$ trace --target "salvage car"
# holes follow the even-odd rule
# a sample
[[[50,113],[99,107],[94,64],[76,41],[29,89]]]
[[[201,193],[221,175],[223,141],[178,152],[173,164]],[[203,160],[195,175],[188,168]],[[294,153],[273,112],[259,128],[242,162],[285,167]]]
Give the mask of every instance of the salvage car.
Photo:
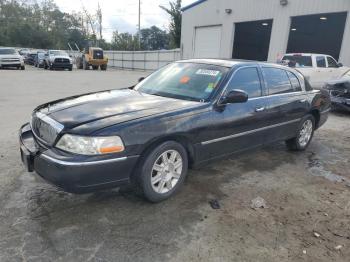
[[[322,88],[326,82],[332,80],[341,78],[345,73],[350,72],[350,68],[342,65],[343,64],[339,63],[331,56],[323,54],[299,53],[290,53],[284,55],[281,60],[280,63],[296,69],[304,75],[309,81],[313,88]]]
[[[326,84],[325,88],[329,91],[332,105],[332,109],[337,110],[341,110],[350,112],[350,74],[348,74],[341,78],[341,79],[329,81]]]
[[[305,150],[313,137],[314,131],[324,124],[327,119],[330,106],[329,94],[324,90],[312,90],[302,75],[296,71],[287,67],[265,63],[199,59],[175,62],[153,73],[133,87],[120,90],[112,90],[75,96],[43,104],[34,110],[30,122],[21,127],[19,136],[22,161],[29,172],[35,171],[44,179],[68,192],[81,193],[119,186],[130,183],[150,201],[157,202],[164,200],[176,193],[184,182],[189,168],[200,166],[207,162],[249,149],[278,141],[285,141],[288,148],[294,150]]]
[[[0,48],[0,68],[15,68],[23,70],[25,70],[25,67],[23,58],[15,49],[11,48]]]
[[[72,72],[73,67],[73,63],[71,58],[65,51],[57,50],[50,50],[45,54],[44,61],[44,69],[54,70],[55,69],[67,69]]]

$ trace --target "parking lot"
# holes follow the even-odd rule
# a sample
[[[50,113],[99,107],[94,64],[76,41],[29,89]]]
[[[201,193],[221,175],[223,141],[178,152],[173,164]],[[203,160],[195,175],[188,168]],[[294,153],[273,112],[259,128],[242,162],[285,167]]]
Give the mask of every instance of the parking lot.
[[[0,70],[0,237],[0,261],[303,261],[350,261],[350,114],[338,112],[332,112],[328,121],[315,135],[310,147],[303,153],[288,152],[283,143],[252,151],[220,161],[190,172],[186,182],[178,195],[160,204],[151,204],[136,196],[128,189],[116,189],[85,195],[75,195],[62,192],[44,182],[36,176],[25,171],[20,161],[17,133],[20,126],[29,120],[31,111],[38,105],[51,100],[82,93],[130,86],[137,82],[138,78],[148,73],[142,72],[109,70],[105,72],[76,70],[72,72],[38,70],[28,66],[26,71]],[[251,208],[251,200],[261,196],[268,206],[256,210]],[[221,208],[213,209],[209,203],[212,199],[217,200]]]

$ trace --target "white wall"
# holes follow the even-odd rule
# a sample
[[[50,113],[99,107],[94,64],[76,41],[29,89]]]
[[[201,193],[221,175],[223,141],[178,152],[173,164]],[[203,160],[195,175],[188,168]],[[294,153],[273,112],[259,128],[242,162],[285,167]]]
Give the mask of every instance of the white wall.
[[[311,14],[338,12],[348,11],[348,14],[339,61],[350,66],[350,0],[288,0],[289,4],[285,7],[281,6],[279,0],[208,0],[183,12],[182,27],[182,41],[181,39],[182,57],[185,59],[193,57],[193,51],[195,27],[199,26],[222,25],[222,34],[220,54],[220,58],[231,58],[234,38],[234,23],[241,22],[268,19],[273,19],[273,25],[272,29],[268,61],[273,62],[277,60],[278,55],[286,52],[290,26],[292,16],[306,15]],[[232,9],[232,14],[226,14],[225,9]]]

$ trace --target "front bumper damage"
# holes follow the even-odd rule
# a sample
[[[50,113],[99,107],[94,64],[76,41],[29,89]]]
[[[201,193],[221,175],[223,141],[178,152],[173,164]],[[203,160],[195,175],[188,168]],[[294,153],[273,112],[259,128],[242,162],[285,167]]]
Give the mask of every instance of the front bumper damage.
[[[326,88],[329,91],[331,100],[332,106],[335,109],[339,109],[343,110],[348,111],[350,112],[350,78],[346,78],[339,80],[329,83],[327,83]]]

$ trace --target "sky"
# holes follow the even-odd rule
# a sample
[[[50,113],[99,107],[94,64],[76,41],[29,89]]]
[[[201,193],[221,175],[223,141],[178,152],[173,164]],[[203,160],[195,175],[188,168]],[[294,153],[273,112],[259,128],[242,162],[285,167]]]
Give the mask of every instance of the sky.
[[[134,33],[137,31],[138,17],[138,0],[54,0],[61,10],[65,12],[77,11],[76,12],[82,11],[82,3],[91,14],[95,9],[96,11],[99,1],[103,14],[103,35],[105,39],[110,40],[112,36],[113,31]],[[141,0],[141,28],[146,28],[155,25],[162,29],[168,29],[169,19],[169,15],[158,6],[160,5],[169,6],[169,0]],[[185,6],[196,1],[194,0],[182,0],[182,6]]]

